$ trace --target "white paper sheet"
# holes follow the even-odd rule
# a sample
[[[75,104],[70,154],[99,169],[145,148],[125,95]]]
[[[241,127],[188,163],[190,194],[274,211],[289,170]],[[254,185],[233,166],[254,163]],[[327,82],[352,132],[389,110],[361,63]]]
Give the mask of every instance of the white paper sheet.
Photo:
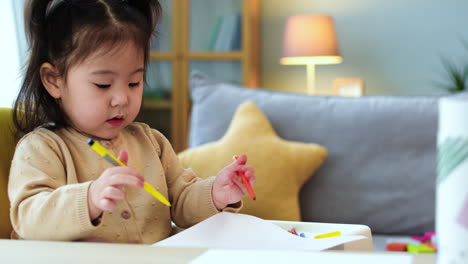
[[[323,263],[335,263],[358,264],[411,264],[414,258],[410,255],[365,253],[341,252],[314,252],[275,250],[277,251],[263,250],[238,250],[212,249],[207,251],[191,262],[191,264],[210,264],[214,263],[233,264],[246,264],[250,263],[254,264],[265,263],[292,263],[296,264]]]
[[[183,247],[218,248],[231,249],[265,249],[304,250],[324,250],[330,248],[349,242],[367,238],[364,236],[344,236],[320,239],[305,238],[290,234],[285,230],[278,226],[272,223],[250,215],[238,214],[224,212],[215,215],[188,229],[157,243],[152,246]]]

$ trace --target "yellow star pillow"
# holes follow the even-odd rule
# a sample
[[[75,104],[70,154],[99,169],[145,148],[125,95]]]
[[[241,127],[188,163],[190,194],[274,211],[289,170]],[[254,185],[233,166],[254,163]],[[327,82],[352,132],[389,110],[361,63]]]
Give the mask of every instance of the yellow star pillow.
[[[253,187],[256,193],[257,198],[254,202],[247,196],[243,199],[244,204],[241,213],[257,216],[263,219],[277,220],[300,221],[299,192],[301,187],[319,167],[327,156],[328,152],[325,148],[319,145],[288,141],[281,139],[273,129],[267,118],[259,108],[252,102],[246,102],[239,106],[226,133],[220,140],[183,151],[178,155],[184,167],[191,168],[201,177],[205,178],[217,174],[219,170],[231,163],[233,155],[247,154],[247,163],[255,167],[256,183]]]

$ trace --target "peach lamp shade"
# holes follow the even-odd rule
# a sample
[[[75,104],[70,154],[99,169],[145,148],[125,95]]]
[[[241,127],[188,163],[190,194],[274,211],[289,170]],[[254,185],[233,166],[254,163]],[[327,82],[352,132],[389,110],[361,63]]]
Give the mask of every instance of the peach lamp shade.
[[[285,27],[283,49],[283,55],[279,63],[286,65],[307,65],[308,85],[308,93],[315,93],[315,64],[337,64],[343,62],[339,52],[336,35],[334,27],[333,20],[330,16],[322,15],[296,15],[288,18]]]

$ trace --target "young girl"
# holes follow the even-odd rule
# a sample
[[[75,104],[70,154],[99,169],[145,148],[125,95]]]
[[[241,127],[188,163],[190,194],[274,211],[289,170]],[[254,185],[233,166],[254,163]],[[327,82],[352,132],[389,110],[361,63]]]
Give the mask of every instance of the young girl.
[[[161,8],[158,0],[30,0],[26,7],[26,27],[31,52],[24,81],[15,104],[15,122],[20,131],[27,133],[18,143],[11,167],[8,191],[11,204],[11,218],[14,229],[12,236],[16,238],[44,240],[101,240],[126,243],[153,243],[170,236],[172,219],[179,227],[187,227],[221,211],[238,211],[246,191],[237,174],[243,171],[253,184],[255,179],[253,167],[246,165],[245,154],[220,171],[217,176],[202,181],[192,171],[182,168],[168,140],[160,133],[144,124],[133,122],[141,106],[145,68],[148,57],[150,39],[161,14]],[[87,142],[88,137],[100,143],[129,166],[114,167],[88,147]],[[172,206],[167,207],[141,189],[145,180],[169,200]]]

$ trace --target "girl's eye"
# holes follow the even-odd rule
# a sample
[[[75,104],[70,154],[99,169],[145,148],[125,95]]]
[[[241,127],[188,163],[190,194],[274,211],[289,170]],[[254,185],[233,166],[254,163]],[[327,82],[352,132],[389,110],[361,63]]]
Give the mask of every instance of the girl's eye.
[[[138,82],[134,82],[136,83],[129,83],[129,87],[135,87],[139,86],[140,83]]]
[[[108,88],[112,85],[108,84],[96,84],[95,82],[95,86],[102,89]]]

